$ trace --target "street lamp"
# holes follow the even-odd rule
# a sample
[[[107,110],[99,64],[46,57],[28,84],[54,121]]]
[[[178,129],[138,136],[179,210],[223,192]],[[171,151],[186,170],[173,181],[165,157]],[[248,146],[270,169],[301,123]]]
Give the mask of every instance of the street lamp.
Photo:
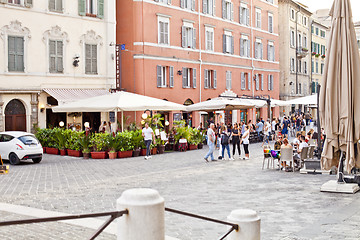
[[[152,118],[153,114],[152,110],[146,109],[142,115],[142,117],[144,120],[148,118],[148,114],[145,112],[149,111],[150,113],[150,118]]]
[[[60,120],[59,125],[61,128],[64,127],[64,123],[65,122],[61,121]]]

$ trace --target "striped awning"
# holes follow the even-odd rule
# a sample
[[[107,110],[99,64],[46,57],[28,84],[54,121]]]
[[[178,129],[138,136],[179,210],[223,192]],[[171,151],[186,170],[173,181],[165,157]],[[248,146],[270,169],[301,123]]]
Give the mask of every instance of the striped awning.
[[[77,100],[84,99],[97,96],[110,94],[109,90],[103,89],[75,89],[55,88],[47,88],[42,90],[47,93],[58,101],[59,105],[64,104],[62,103],[72,102]]]

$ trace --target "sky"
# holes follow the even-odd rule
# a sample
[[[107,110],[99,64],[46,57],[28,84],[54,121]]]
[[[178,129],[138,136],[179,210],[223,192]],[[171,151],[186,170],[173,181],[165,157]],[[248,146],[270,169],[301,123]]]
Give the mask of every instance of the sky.
[[[312,12],[313,12],[319,9],[323,9],[327,8],[330,9],[334,1],[335,0],[296,0],[299,2],[303,3],[303,4],[308,6]],[[360,21],[360,11],[359,13],[360,5],[360,1],[358,0],[350,0],[351,4],[351,7],[353,11],[353,21]]]

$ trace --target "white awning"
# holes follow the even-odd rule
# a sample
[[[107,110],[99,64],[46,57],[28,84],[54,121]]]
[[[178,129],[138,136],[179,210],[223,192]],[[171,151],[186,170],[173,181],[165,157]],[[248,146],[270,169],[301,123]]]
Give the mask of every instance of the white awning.
[[[59,105],[61,105],[68,102],[71,102],[92,97],[110,94],[109,90],[103,89],[74,89],[54,88],[48,88],[42,90],[44,91],[53,97],[58,101]]]

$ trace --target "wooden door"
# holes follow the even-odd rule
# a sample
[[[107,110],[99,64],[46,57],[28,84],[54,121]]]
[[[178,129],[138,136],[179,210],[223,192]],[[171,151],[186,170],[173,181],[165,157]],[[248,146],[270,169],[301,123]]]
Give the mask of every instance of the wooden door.
[[[19,100],[15,99],[8,103],[5,109],[5,130],[8,131],[26,131],[26,111],[24,106]]]

